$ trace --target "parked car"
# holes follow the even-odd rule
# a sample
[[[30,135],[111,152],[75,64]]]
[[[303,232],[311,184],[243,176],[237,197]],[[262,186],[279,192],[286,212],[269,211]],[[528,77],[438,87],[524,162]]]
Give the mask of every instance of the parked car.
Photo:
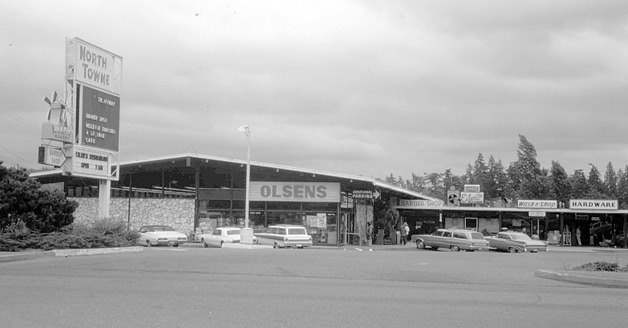
[[[269,226],[266,232],[262,233],[256,233],[255,235],[258,239],[258,244],[271,245],[275,248],[291,247],[302,248],[307,247],[312,245],[312,237],[308,235],[305,227],[300,225],[278,224],[280,225],[275,225]]]
[[[440,248],[447,248],[453,251],[457,251],[464,250],[468,251],[485,250],[489,250],[489,245],[482,234],[473,230],[457,229],[439,229],[431,234],[413,235],[411,240],[414,240],[418,249],[429,248],[436,250]]]
[[[493,249],[503,251],[507,251],[511,253],[518,252],[529,252],[548,251],[548,243],[545,241],[536,240],[531,238],[525,233],[510,231],[504,231],[498,233],[494,236],[486,238],[489,242],[489,246]]]
[[[160,245],[170,245],[177,248],[181,244],[185,243],[189,240],[186,235],[173,229],[172,227],[164,225],[149,225],[147,226],[143,226],[139,231],[140,236],[138,240],[138,244],[142,245],[146,245],[148,247]]]
[[[197,236],[200,240],[201,244],[205,247],[213,246],[214,247],[222,247],[226,243],[241,243],[241,229],[236,227],[220,227],[222,228],[217,228],[211,233],[201,234]],[[254,244],[257,242],[257,238],[254,235],[253,240]]]

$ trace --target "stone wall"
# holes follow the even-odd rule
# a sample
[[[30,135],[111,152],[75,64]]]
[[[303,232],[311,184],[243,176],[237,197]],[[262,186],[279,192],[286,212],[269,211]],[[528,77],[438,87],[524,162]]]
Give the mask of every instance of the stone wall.
[[[171,226],[176,230],[186,234],[193,230],[194,222],[194,214],[195,200],[182,198],[130,198],[130,224],[132,229],[138,229],[145,225],[156,225],[158,224]],[[88,224],[94,221],[98,218],[98,198],[67,198],[80,203],[74,214],[75,222]],[[129,198],[111,198],[110,209],[110,216],[112,219],[127,222],[129,210]]]

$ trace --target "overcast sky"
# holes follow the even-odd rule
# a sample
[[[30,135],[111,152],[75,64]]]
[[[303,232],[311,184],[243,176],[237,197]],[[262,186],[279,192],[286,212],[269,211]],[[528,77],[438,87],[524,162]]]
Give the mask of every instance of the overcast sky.
[[[41,98],[64,90],[65,38],[79,38],[123,57],[120,136],[121,161],[129,161],[189,152],[231,158],[246,159],[245,136],[236,129],[245,123],[251,126],[252,160],[381,178],[391,173],[409,178],[411,173],[440,172],[449,167],[458,175],[481,154],[501,159],[505,166],[516,159],[519,133],[535,145],[541,165],[549,169],[552,160],[560,162],[569,173],[594,163],[602,173],[610,160],[617,170],[628,165],[628,1],[614,1],[441,1],[294,1],[13,1],[0,2],[0,158],[7,165],[37,167],[37,149],[48,108]]]

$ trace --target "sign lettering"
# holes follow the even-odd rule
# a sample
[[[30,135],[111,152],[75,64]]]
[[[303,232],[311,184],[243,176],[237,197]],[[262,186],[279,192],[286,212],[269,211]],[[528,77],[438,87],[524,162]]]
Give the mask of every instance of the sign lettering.
[[[271,201],[294,202],[340,202],[340,183],[334,183],[297,182],[272,182],[250,181],[250,192],[249,196],[251,201]]]
[[[550,209],[557,208],[559,203],[555,200],[518,200],[517,207],[520,208],[542,209]]]
[[[577,199],[575,200],[570,200],[570,209],[591,209],[612,210],[618,210],[618,200],[587,200]]]

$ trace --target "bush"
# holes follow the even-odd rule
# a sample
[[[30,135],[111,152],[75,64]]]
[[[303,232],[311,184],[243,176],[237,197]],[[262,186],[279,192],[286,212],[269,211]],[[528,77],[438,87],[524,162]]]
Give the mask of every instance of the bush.
[[[615,272],[620,271],[619,264],[617,263],[612,263],[601,261],[597,261],[599,262],[590,262],[573,268],[573,270],[590,271],[606,271]]]
[[[38,234],[32,232],[21,219],[9,225],[0,231],[0,251],[17,251],[29,248],[38,248]]]
[[[104,219],[97,221],[90,225],[78,224],[74,224],[66,227],[57,232],[45,233],[35,233],[28,229],[24,223],[20,221],[9,226],[0,233],[0,251],[17,251],[29,248],[37,248],[45,250],[75,248],[94,248],[117,247],[126,247],[135,245],[139,236],[139,232],[128,230],[124,222]]]

